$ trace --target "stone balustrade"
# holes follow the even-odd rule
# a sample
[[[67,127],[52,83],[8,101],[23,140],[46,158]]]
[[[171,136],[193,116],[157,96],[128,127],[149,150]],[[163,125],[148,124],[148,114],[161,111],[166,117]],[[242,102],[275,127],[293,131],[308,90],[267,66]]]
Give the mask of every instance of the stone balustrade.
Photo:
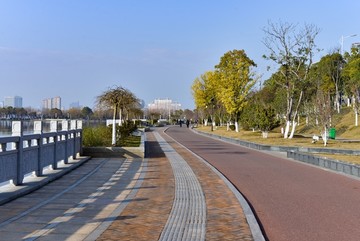
[[[50,132],[43,133],[43,121],[34,121],[34,130],[33,134],[23,135],[23,123],[20,121],[12,121],[12,136],[6,137],[0,137],[0,183],[9,182],[15,185],[21,185],[26,175],[31,174],[38,176],[42,176],[45,168],[57,169],[60,162],[67,164],[70,158],[75,159],[82,152],[82,121],[76,120],[61,120],[61,130],[58,130],[58,124],[59,120],[50,120]]]

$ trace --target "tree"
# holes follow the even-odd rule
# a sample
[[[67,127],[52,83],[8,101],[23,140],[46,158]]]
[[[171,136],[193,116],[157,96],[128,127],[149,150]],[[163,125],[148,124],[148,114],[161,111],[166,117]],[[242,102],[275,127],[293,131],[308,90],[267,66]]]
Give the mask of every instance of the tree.
[[[127,90],[122,87],[114,86],[116,87],[110,88],[97,97],[97,101],[98,105],[101,109],[101,107],[109,108],[113,110],[113,114],[112,137],[112,145],[116,145],[116,117],[118,110],[119,112],[119,124],[121,127],[122,121],[122,114],[124,110],[124,109],[128,108],[137,101],[137,99],[133,93]]]
[[[335,52],[322,57],[318,64],[318,72],[323,81],[324,85],[328,85],[330,91],[335,93],[334,102],[334,106],[338,113],[340,113],[341,100],[340,93],[340,89],[342,86],[341,70],[342,70],[344,63],[344,62],[343,58],[341,54],[337,52]]]
[[[267,138],[269,131],[278,126],[279,122],[276,117],[276,113],[274,109],[271,105],[271,102],[268,102],[270,96],[266,97],[267,90],[266,88],[256,92],[252,94],[251,98],[249,100],[249,104],[245,107],[241,116],[241,122],[247,130],[251,128],[254,129],[258,128],[262,133],[262,138]]]
[[[262,136],[263,138],[267,138],[268,136],[268,132],[278,125],[278,121],[276,121],[276,115],[274,109],[270,106],[265,106],[260,104],[256,106],[256,115],[255,117],[256,123],[258,127],[262,132]]]
[[[93,114],[93,113],[92,109],[86,106],[87,107],[83,107],[81,110],[81,114],[83,118],[90,118]]]
[[[185,109],[184,112],[185,118],[189,120],[192,119],[193,119],[194,115],[194,112],[193,111],[189,109]]]
[[[311,121],[313,125],[317,127],[321,136],[325,147],[327,144],[327,135],[329,126],[331,126],[332,118],[333,114],[335,111],[331,102],[331,96],[334,91],[334,85],[329,74],[329,68],[331,64],[329,65],[329,59],[326,55],[317,63],[313,65],[309,73],[309,77],[313,85],[308,87],[307,91],[313,96],[307,100],[306,110],[308,114],[314,116],[316,122]]]
[[[218,93],[219,85],[219,80],[220,82],[219,76],[216,72],[208,71],[199,78],[196,78],[192,86],[192,94],[195,101],[196,108],[199,110],[203,110],[207,112],[210,118],[212,122],[211,129],[212,131],[215,124],[215,120],[214,115],[216,106],[219,102],[219,96],[218,98],[219,92]],[[205,119],[205,125],[207,125],[207,119]]]
[[[135,94],[128,90],[123,88],[119,88],[117,89],[117,93],[119,100],[119,107],[118,105],[119,111],[119,117],[120,121],[119,122],[119,126],[121,126],[123,122],[123,114],[126,114],[126,120],[129,120],[129,116],[132,110],[141,108],[140,107],[140,103],[139,100],[135,95]]]
[[[319,29],[313,25],[309,25],[305,24],[303,28],[297,31],[297,26],[293,24],[280,22],[279,24],[276,24],[269,22],[267,27],[263,29],[266,36],[263,41],[264,44],[270,52],[268,55],[264,55],[265,58],[274,62],[278,65],[278,70],[282,76],[277,81],[279,87],[286,89],[286,100],[287,104],[286,113],[286,126],[284,134],[284,138],[292,138],[294,134],[297,123],[296,120],[303,96],[305,86],[312,63],[313,53],[315,49],[315,38],[319,32]],[[290,127],[292,121],[292,129],[290,135],[288,134]]]
[[[218,95],[220,100],[224,106],[228,114],[235,118],[235,128],[236,132],[239,132],[238,121],[239,116],[242,110],[246,106],[247,100],[247,95],[257,80],[254,77],[254,73],[251,72],[251,68],[257,65],[249,58],[247,56],[244,50],[234,50],[226,53],[221,57],[219,64],[215,66],[216,72],[219,76],[220,82]]]
[[[58,118],[61,118],[63,115],[61,110],[57,108],[53,108],[51,109],[50,110],[50,114],[51,118],[56,118],[54,119]]]
[[[345,80],[346,91],[352,96],[352,100],[353,108],[355,116],[355,126],[358,126],[358,118],[360,106],[360,54],[358,49],[354,48],[353,47],[351,54],[346,57],[347,61],[347,63],[344,68],[343,72],[344,82]]]
[[[67,110],[67,114],[68,118],[73,119],[81,118],[82,116],[81,110],[78,108],[69,108],[71,109]]]

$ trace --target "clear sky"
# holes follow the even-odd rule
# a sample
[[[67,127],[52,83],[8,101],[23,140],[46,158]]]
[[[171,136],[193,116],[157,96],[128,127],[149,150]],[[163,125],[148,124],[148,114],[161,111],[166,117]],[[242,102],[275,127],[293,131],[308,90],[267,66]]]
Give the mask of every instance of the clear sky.
[[[302,24],[307,23],[316,25],[322,30],[315,41],[322,50],[322,55],[327,54],[330,50],[340,46],[341,36],[358,35],[344,39],[344,49],[348,51],[352,42],[360,42],[360,1],[351,0],[333,1],[305,0],[301,1],[261,0],[137,0],[0,0],[0,101],[6,96],[22,95],[24,106],[41,107],[42,99],[61,95],[64,108],[68,108],[70,103],[79,101],[81,105],[93,108],[97,96],[110,87],[115,85],[124,87],[132,91],[147,104],[157,98],[169,98],[181,103],[184,108],[194,109],[194,105],[191,93],[191,86],[195,78],[209,70],[213,70],[223,54],[233,49],[244,49],[248,56],[258,64],[257,72],[267,77],[266,68],[267,62],[260,57],[267,51],[262,41],[265,36],[262,29],[267,25],[268,20]]]

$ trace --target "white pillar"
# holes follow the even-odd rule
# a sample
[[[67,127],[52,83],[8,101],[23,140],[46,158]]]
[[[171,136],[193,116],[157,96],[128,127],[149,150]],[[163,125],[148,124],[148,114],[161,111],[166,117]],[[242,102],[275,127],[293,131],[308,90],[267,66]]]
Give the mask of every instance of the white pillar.
[[[67,120],[63,120],[62,123],[62,131],[68,131],[69,125],[69,124]]]
[[[55,120],[51,120],[50,123],[50,132],[57,132],[57,121]]]
[[[75,130],[76,128],[76,122],[78,121],[74,120],[71,120],[70,125],[70,130]]]
[[[34,121],[34,134],[42,134],[43,132],[43,128],[42,121]]]

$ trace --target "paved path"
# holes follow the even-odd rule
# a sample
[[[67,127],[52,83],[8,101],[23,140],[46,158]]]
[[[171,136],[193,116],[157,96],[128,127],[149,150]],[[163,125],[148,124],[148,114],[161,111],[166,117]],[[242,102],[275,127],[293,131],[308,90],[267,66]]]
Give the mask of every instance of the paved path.
[[[204,194],[200,184],[195,174],[191,168],[183,158],[161,137],[159,133],[155,133],[155,136],[161,148],[169,160],[170,161],[175,178],[175,195],[171,211],[167,222],[162,232],[159,240],[188,240],[186,241],[196,240],[200,241],[205,239],[206,211],[206,206]]]
[[[209,166],[163,133],[161,129],[156,129],[160,131],[147,133],[147,140],[146,151],[148,157],[144,159],[106,158],[93,158],[63,177],[27,195],[0,206],[0,240],[119,240],[262,240],[262,236],[253,231],[246,218],[247,214],[239,203],[237,192],[229,188],[224,180]],[[9,189],[6,194],[2,193],[0,198],[8,198],[16,192],[14,187],[14,193]],[[22,188],[24,190],[34,188],[36,183]]]
[[[250,202],[263,226],[269,240],[283,241],[292,240],[318,241],[345,240],[359,240],[360,232],[358,226],[360,218],[360,180],[325,170],[272,155],[195,134],[187,128],[171,127],[166,133],[194,152],[205,159],[230,179],[233,184],[239,189]]]
[[[139,202],[131,202],[118,218],[101,236],[99,240],[203,240],[253,240],[254,239],[242,208],[236,196],[219,176],[212,171],[210,167],[184,148],[162,133],[162,129],[155,129],[160,131],[147,133],[147,141],[148,171],[142,186],[138,193],[137,198],[145,201]],[[189,209],[183,209],[179,216],[175,215],[181,205],[187,205]],[[262,240],[259,236],[256,236],[256,240]]]
[[[141,159],[137,160],[117,159],[94,159],[60,179],[51,183],[40,189],[30,194],[15,200],[0,207],[1,218],[0,225],[0,240],[90,240],[95,240],[99,235],[98,230],[105,230],[113,219],[117,218],[129,198],[132,198],[132,193],[140,183],[137,179],[142,176],[141,171],[146,169]]]

